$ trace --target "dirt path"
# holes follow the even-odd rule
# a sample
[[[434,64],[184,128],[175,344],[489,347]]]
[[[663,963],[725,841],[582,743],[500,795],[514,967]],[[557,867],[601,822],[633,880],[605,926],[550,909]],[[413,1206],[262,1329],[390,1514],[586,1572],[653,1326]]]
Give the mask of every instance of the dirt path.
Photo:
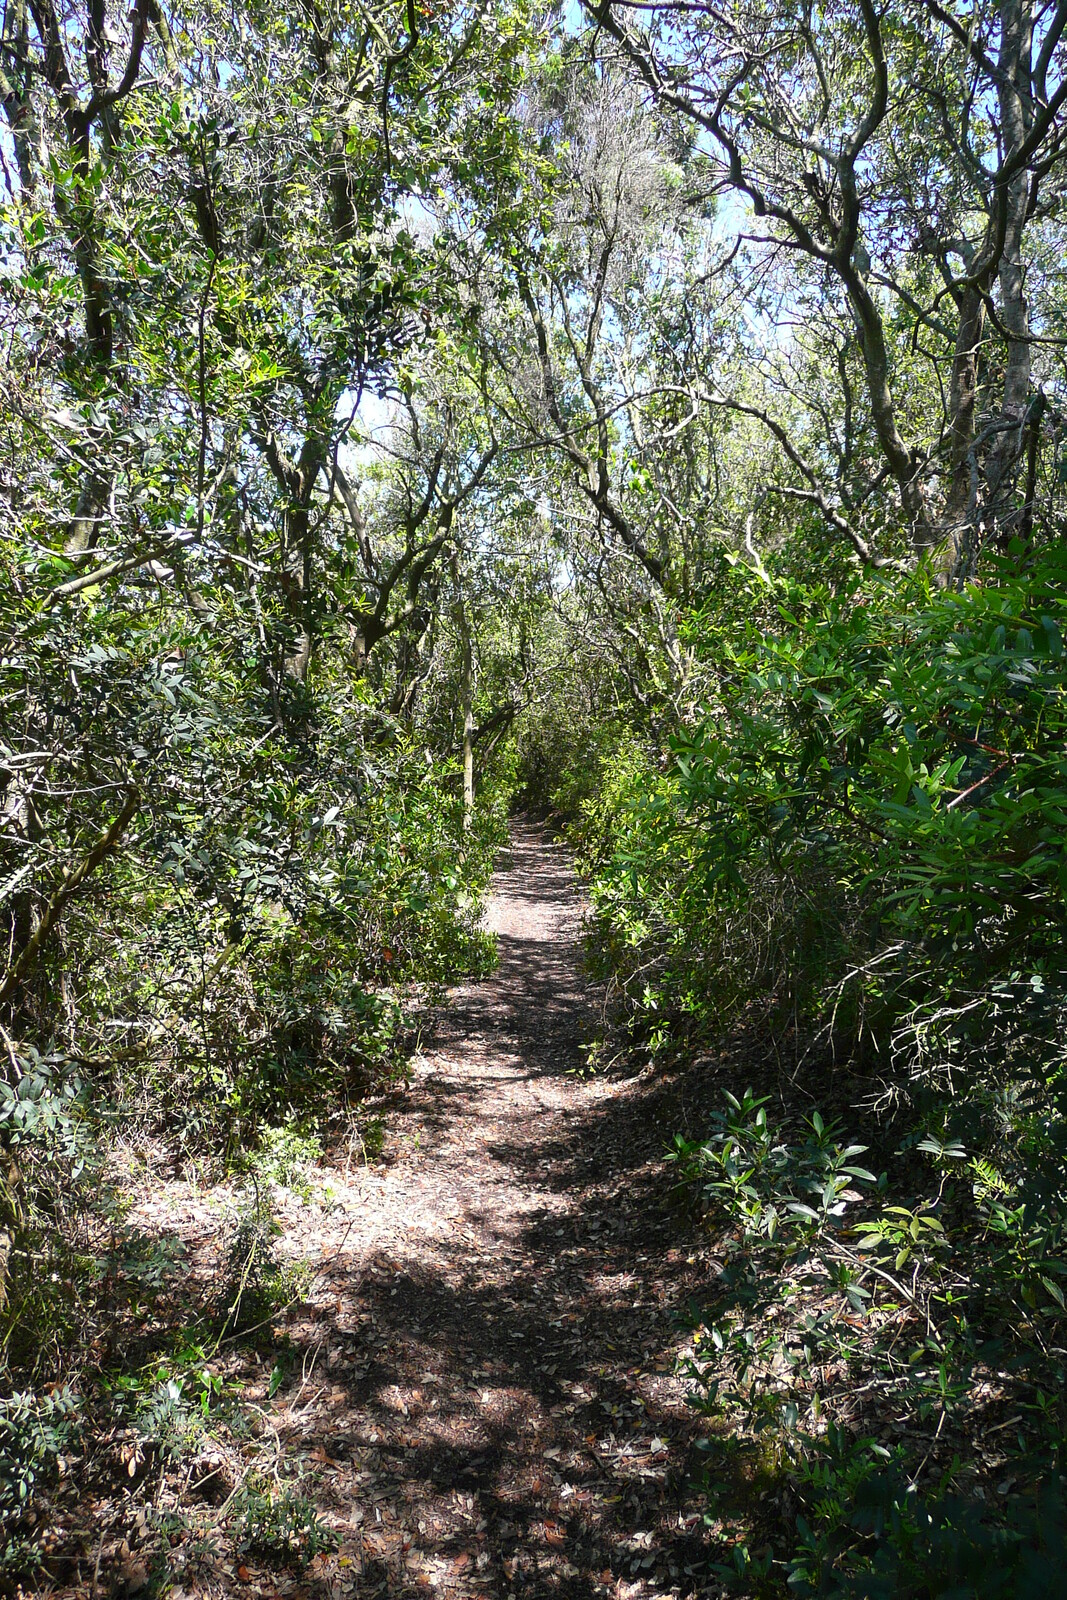
[[[390,1113],[391,1163],[335,1178],[333,1203],[318,1219],[293,1202],[285,1244],[320,1270],[313,1303],[287,1331],[298,1358],[276,1396],[266,1393],[270,1356],[262,1362],[261,1406],[288,1470],[305,1461],[319,1509],[341,1539],[336,1553],[318,1557],[298,1586],[315,1595],[556,1597],[689,1595],[702,1592],[700,1518],[685,1489],[694,1424],[674,1369],[680,1339],[675,1318],[693,1286],[694,1268],[677,1242],[678,1224],[664,1209],[663,1146],[676,1123],[657,1086],[576,1077],[598,997],[578,977],[581,905],[565,851],[537,825],[518,823],[510,862],[497,874],[488,918],[499,939],[500,967],[490,979],[452,991],[398,1114]],[[267,1595],[296,1590],[250,1564],[243,1580]]]
[[[692,1592],[698,1549],[679,1492],[688,1420],[672,1370],[677,1337],[672,1318],[681,1285],[662,1278],[685,1263],[665,1261],[667,1220],[649,1208],[662,1134],[640,1137],[639,1089],[575,1078],[595,999],[577,978],[581,908],[565,852],[534,825],[515,826],[511,862],[496,878],[488,919],[499,940],[500,968],[490,980],[455,991],[444,1011],[403,1120],[401,1160],[384,1174],[368,1177],[345,1272],[333,1276],[336,1309],[360,1307],[359,1336],[336,1369],[345,1403],[322,1450],[339,1464],[323,1485],[334,1514],[351,1513],[363,1576],[357,1592],[524,1596]]]

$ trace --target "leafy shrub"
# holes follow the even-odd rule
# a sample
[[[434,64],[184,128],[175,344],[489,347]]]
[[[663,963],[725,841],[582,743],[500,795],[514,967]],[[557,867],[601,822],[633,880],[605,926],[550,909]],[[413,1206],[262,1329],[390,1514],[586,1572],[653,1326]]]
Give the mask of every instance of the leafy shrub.
[[[385,1149],[386,1129],[384,1119],[380,1116],[370,1116],[361,1120],[356,1131],[363,1159],[368,1162],[380,1160]]]
[[[1001,1092],[1020,1070],[1035,1084],[1058,1079],[1065,994],[1060,946],[1064,876],[1065,605],[1063,556],[1051,548],[1023,575],[957,593],[858,578],[843,595],[737,570],[733,582],[748,604],[709,611],[689,624],[692,647],[715,668],[707,714],[693,729],[674,736],[672,770],[635,769],[611,823],[614,848],[592,883],[598,924],[637,1024],[647,1032],[664,1013],[718,1026],[750,1014],[755,993],[778,1040],[796,1056],[819,1044],[880,1074],[897,1103],[974,1078]],[[991,1029],[1002,1071],[989,1075]]]
[[[1060,1479],[1034,1483],[1026,1493],[1007,1493],[996,1506],[953,1490],[947,1481],[930,1492],[919,1492],[899,1449],[891,1451],[871,1440],[851,1438],[832,1426],[823,1439],[813,1442],[799,1466],[795,1484],[808,1512],[797,1517],[798,1548],[788,1561],[790,1587],[796,1595],[841,1600],[942,1600],[949,1595],[967,1596],[967,1600],[1052,1600],[1062,1592],[1064,1562],[1067,1557],[1067,1502]]]
[[[494,943],[479,926],[479,903],[505,823],[503,796],[490,790],[469,835],[464,835],[456,763],[447,755],[432,763],[410,729],[383,725],[370,688],[347,672],[307,689],[285,737],[263,739],[261,682],[220,623],[214,634],[178,625],[170,633],[118,609],[79,608],[70,618],[25,618],[27,654],[12,658],[15,688],[48,725],[26,740],[53,752],[66,774],[86,767],[95,774],[87,796],[53,801],[45,772],[34,834],[0,866],[10,897],[0,894],[0,914],[30,927],[100,833],[99,796],[138,771],[139,807],[117,849],[69,906],[21,988],[16,1033],[0,1076],[0,1231],[13,1239],[2,1312],[6,1358],[18,1369],[53,1368],[86,1328],[85,1309],[103,1275],[100,1237],[108,1200],[97,1179],[116,1127],[134,1122],[201,1158],[233,1163],[278,1126],[343,1118],[404,1072],[417,1031],[406,1010],[406,994],[493,964]],[[85,700],[70,701],[72,671]]]
[[[90,1215],[97,1215],[108,1206],[107,1188],[100,1185],[100,1151],[88,1113],[88,1090],[81,1072],[61,1053],[42,1054],[27,1044],[11,1065],[9,1079],[0,1079],[0,1160],[6,1163],[6,1177],[0,1189],[0,1222],[10,1241],[0,1300],[5,1325],[3,1347],[6,1358],[28,1371],[47,1366],[55,1349],[64,1345],[78,1327],[80,1314],[73,1279],[93,1277],[97,1266],[85,1222]]]
[[[684,1364],[693,1408],[719,1428],[756,1441],[801,1505],[794,1536],[781,1527],[776,1568],[799,1594],[845,1597],[972,1595],[976,1599],[1052,1594],[1062,1558],[1063,1364],[1064,1203],[1028,1217],[985,1164],[927,1137],[920,1146],[939,1176],[932,1201],[888,1204],[888,1180],[855,1163],[864,1147],[847,1143],[816,1114],[793,1140],[774,1127],[760,1098],[728,1094],[704,1141],[677,1140],[669,1154],[680,1195],[719,1235],[723,1268],[707,1304],[693,1314],[693,1351]],[[959,1450],[981,1448],[982,1414],[970,1396],[978,1378],[1016,1410],[1014,1434],[1002,1436],[998,1461],[1004,1484],[973,1488],[979,1468]],[[936,1468],[932,1485],[918,1483],[943,1431],[954,1457]],[[758,1575],[741,1544],[724,1577],[754,1583]],[[857,1434],[851,1396],[864,1393],[864,1425],[881,1424],[882,1437]],[[922,1430],[937,1418],[932,1446]],[[912,1421],[899,1443],[901,1415]]]
[[[850,1333],[819,1304],[829,1290],[854,1312],[863,1312],[872,1296],[870,1271],[847,1241],[854,1207],[879,1186],[873,1173],[855,1163],[865,1146],[840,1143],[840,1131],[815,1113],[799,1141],[786,1140],[769,1122],[764,1102],[747,1093],[741,1098],[726,1093],[727,1109],[716,1116],[709,1138],[696,1143],[677,1138],[669,1155],[680,1191],[691,1204],[734,1235],[718,1284],[714,1311],[700,1314],[693,1355],[685,1366],[693,1385],[692,1404],[708,1416],[737,1416],[759,1431],[771,1426],[795,1427],[799,1416],[798,1399],[819,1363],[846,1354]],[[790,1316],[780,1323],[776,1312],[788,1306]]]
[[[67,1388],[58,1388],[49,1393],[18,1392],[0,1403],[0,1576],[16,1576],[37,1564],[38,1554],[30,1520],[35,1518],[35,1502],[54,1474],[58,1460],[71,1445],[78,1425],[78,1402]]]
[[[779,1081],[786,1108],[798,1076],[817,1103],[835,1071],[834,1099],[858,1100],[865,1133],[860,1140],[810,1114],[774,1127],[768,1099],[732,1096],[702,1137],[677,1140],[670,1154],[681,1195],[716,1231],[724,1268],[694,1322],[692,1402],[719,1434],[756,1441],[777,1474],[791,1474],[809,1533],[780,1530],[776,1557],[737,1555],[733,1570],[758,1591],[788,1574],[817,1592],[887,1594],[1044,1592],[1058,1547],[1036,1486],[1057,1481],[1064,1431],[1062,1333],[1067,1282],[1067,969],[1063,954],[1067,867],[1067,558],[1059,544],[1028,552],[1025,566],[988,561],[981,582],[958,591],[934,588],[927,572],[853,575],[834,587],[737,564],[722,572],[708,607],[680,623],[703,693],[700,713],[658,750],[650,737],[604,735],[616,758],[570,775],[575,825],[591,880],[594,944],[629,1035],[652,1054],[738,1030],[787,1073]],[[999,1444],[1020,1488],[982,1485],[978,1393],[1016,1432]],[[877,1482],[882,1521],[876,1549],[852,1516],[852,1503]],[[900,1444],[886,1418],[932,1428],[937,1446]],[[969,1537],[989,1556],[981,1573],[965,1554]],[[858,1422],[844,1399],[851,1389],[868,1396]],[[862,1145],[878,1148],[876,1178]]]
[[[245,1482],[234,1497],[233,1508],[236,1547],[239,1553],[283,1561],[303,1568],[319,1554],[336,1548],[337,1536],[319,1517],[312,1502],[289,1486],[282,1487],[251,1479]]]

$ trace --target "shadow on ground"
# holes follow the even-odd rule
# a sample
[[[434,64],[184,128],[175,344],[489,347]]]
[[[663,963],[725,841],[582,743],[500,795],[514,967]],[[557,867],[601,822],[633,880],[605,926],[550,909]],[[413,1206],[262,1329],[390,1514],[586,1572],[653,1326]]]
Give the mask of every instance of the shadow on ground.
[[[282,1254],[314,1269],[311,1298],[247,1344],[230,1344],[224,1365],[233,1422],[228,1442],[209,1428],[194,1456],[146,1461],[145,1476],[127,1481],[109,1468],[106,1540],[78,1512],[67,1534],[79,1596],[95,1563],[98,1594],[125,1594],[164,1530],[161,1560],[171,1596],[313,1597],[438,1595],[447,1600],[578,1600],[716,1596],[702,1496],[691,1488],[702,1424],[689,1408],[676,1361],[686,1345],[686,1310],[708,1274],[691,1226],[671,1209],[663,1151],[674,1131],[699,1124],[721,1078],[707,1066],[670,1079],[583,1080],[583,1048],[597,1022],[602,996],[579,975],[582,907],[566,853],[539,825],[519,822],[489,908],[501,960],[492,977],[455,988],[439,1013],[409,1088],[389,1110],[389,1160],[374,1166],[345,1161],[323,1175],[327,1204],[275,1192]],[[205,1303],[223,1268],[235,1197],[156,1183],[145,1200],[144,1226],[181,1235],[188,1246],[187,1300]],[[282,1562],[288,1536],[279,1522],[271,1550],[248,1537],[247,1491],[285,1509],[289,1492],[326,1523],[336,1544],[302,1569]],[[287,1548],[311,1554],[305,1526]]]
[[[700,1501],[689,1487],[699,1429],[674,1369],[699,1271],[687,1253],[684,1224],[669,1210],[662,1154],[690,1087],[679,1080],[590,1087],[574,1076],[596,998],[578,977],[578,901],[566,857],[537,828],[520,825],[494,900],[501,964],[492,979],[454,994],[432,1040],[439,1071],[397,1118],[401,1144],[406,1117],[416,1124],[427,1169],[468,1179],[460,1212],[433,1266],[413,1262],[401,1243],[364,1260],[356,1289],[346,1269],[330,1281],[330,1312],[303,1333],[300,1370],[321,1350],[332,1364],[332,1409],[294,1431],[304,1448],[330,1464],[319,1480],[320,1502],[348,1536],[319,1579],[358,1567],[360,1593],[528,1596],[710,1594]],[[472,1118],[467,1172],[455,1132],[464,1112]]]

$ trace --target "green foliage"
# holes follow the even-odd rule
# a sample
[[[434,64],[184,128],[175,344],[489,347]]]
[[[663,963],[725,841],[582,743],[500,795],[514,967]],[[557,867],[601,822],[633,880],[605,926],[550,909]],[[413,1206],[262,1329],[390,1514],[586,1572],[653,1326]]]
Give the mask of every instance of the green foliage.
[[[938,1600],[947,1595],[966,1595],[969,1600],[1050,1600],[1061,1591],[1065,1547],[1063,1483],[1058,1477],[1033,1483],[1026,1493],[1013,1493],[994,1507],[952,1489],[950,1472],[934,1490],[920,1493],[905,1469],[902,1450],[891,1451],[871,1440],[851,1438],[831,1425],[823,1439],[812,1443],[799,1465],[795,1484],[806,1509],[797,1519],[798,1549],[787,1563],[790,1591],[805,1597],[831,1597],[835,1600]]]
[[[769,1428],[795,1429],[805,1379],[821,1361],[840,1359],[851,1343],[847,1325],[818,1302],[829,1289],[845,1313],[865,1315],[873,1293],[869,1266],[847,1242],[854,1226],[852,1210],[878,1182],[873,1173],[855,1162],[865,1146],[840,1143],[840,1131],[815,1112],[799,1140],[788,1140],[770,1123],[764,1101],[747,1093],[740,1099],[727,1092],[727,1109],[715,1116],[710,1137],[697,1143],[677,1137],[669,1155],[681,1198],[731,1236],[717,1290],[714,1320],[710,1308],[696,1314],[697,1337],[687,1370],[694,1385],[692,1403],[707,1416],[735,1416],[759,1434]],[[788,1318],[779,1321],[781,1308],[788,1308]]]
[[[25,1046],[23,1057],[12,1063],[12,1075],[0,1084],[0,1139],[7,1150],[17,1153],[22,1165],[63,1163],[72,1179],[77,1180],[85,1170],[91,1151],[84,1129],[84,1083],[71,1063],[61,1055],[41,1056],[33,1046]]]
[[[2,1276],[3,1354],[18,1370],[48,1374],[56,1353],[75,1335],[81,1319],[78,1281],[96,1277],[101,1269],[85,1224],[89,1212],[105,1213],[111,1197],[100,1179],[102,1152],[87,1112],[87,1087],[78,1068],[61,1053],[42,1055],[31,1046],[22,1046],[22,1054],[11,1059],[8,1079],[0,1082],[0,1226],[8,1243]]]
[[[952,1488],[952,1472],[925,1494],[905,1470],[904,1450],[888,1450],[871,1438],[852,1438],[831,1424],[823,1438],[810,1443],[797,1465],[795,1485],[806,1510],[797,1517],[798,1550],[789,1561],[789,1585],[795,1594],[837,1600],[936,1600],[950,1594],[968,1595],[969,1600],[1012,1600],[1016,1597],[1053,1597],[1061,1590],[1064,1554],[1064,1487],[1058,1477],[1033,1484],[1028,1493],[1008,1493],[994,1506]]]
[[[589,732],[558,778],[553,800],[569,824],[569,834],[577,849],[579,861],[587,871],[596,869],[611,855],[615,820],[632,795],[652,775],[648,751],[632,731],[622,726],[608,725]]]
[[[838,1128],[827,1126],[819,1113],[814,1112],[803,1144],[790,1144],[777,1137],[768,1120],[765,1097],[756,1099],[747,1090],[741,1100],[726,1090],[727,1111],[713,1115],[711,1136],[698,1143],[677,1136],[667,1159],[674,1165],[680,1191],[707,1211],[721,1206],[732,1222],[743,1221],[745,1239],[765,1237],[769,1241],[791,1232],[803,1235],[805,1252],[844,1214],[857,1186],[877,1183],[874,1173],[853,1163],[855,1157],[864,1153],[866,1146],[837,1144]]]
[[[300,1182],[300,1155],[277,1130],[344,1123],[403,1072],[417,1033],[406,1002],[493,962],[493,943],[479,926],[480,901],[503,830],[510,781],[506,750],[480,752],[480,807],[465,829],[452,714],[438,718],[434,680],[447,687],[443,574],[469,529],[454,524],[471,440],[428,395],[411,419],[410,447],[367,471],[375,487],[362,495],[360,398],[408,395],[430,317],[471,322],[455,241],[446,231],[411,225],[413,198],[508,192],[524,140],[505,110],[528,34],[524,10],[425,17],[396,61],[390,8],[340,18],[327,60],[317,26],[195,6],[179,15],[165,6],[139,36],[125,80],[115,63],[146,19],[109,18],[99,64],[83,28],[65,29],[49,58],[72,85],[112,74],[113,95],[90,92],[77,113],[40,61],[42,42],[29,13],[20,22],[18,114],[0,219],[0,306],[8,339],[0,383],[4,429],[0,581],[0,984],[0,1212],[4,1354],[15,1366],[59,1369],[124,1274],[102,1247],[117,1201],[100,1179],[114,1136],[135,1127],[183,1154],[236,1166],[258,1148],[264,1177]],[[497,623],[492,655],[510,661],[509,626]],[[478,596],[470,609],[488,640],[488,608]]]
[[[648,12],[647,31],[589,3],[590,30],[519,0],[460,7],[368,5],[276,16],[203,2],[118,9],[99,0],[87,25],[19,4],[4,23],[0,387],[0,1293],[4,1363],[26,1386],[69,1371],[104,1326],[132,1339],[173,1270],[167,1250],[126,1230],[108,1156],[130,1129],[248,1180],[214,1307],[222,1335],[258,1328],[307,1284],[279,1261],[271,1185],[310,1195],[309,1164],[336,1142],[382,1154],[384,1093],[404,1077],[427,999],[495,959],[479,911],[513,795],[564,818],[592,886],[593,959],[631,1041],[660,1062],[733,1029],[820,1099],[828,1067],[852,1076],[864,1134],[743,1096],[670,1156],[686,1203],[733,1236],[715,1313],[699,1335],[691,1369],[697,1406],[766,1435],[813,1505],[797,1582],[861,1581],[867,1534],[843,1506],[875,1483],[895,1582],[972,1582],[947,1545],[965,1527],[1018,1584],[1043,1511],[1009,1550],[994,1519],[900,1485],[915,1463],[840,1435],[822,1457],[817,1366],[835,1361],[921,1420],[957,1418],[970,1375],[995,1369],[1027,1416],[1026,1447],[1055,1456],[1067,1196],[1067,853],[1067,561],[1057,537],[1063,473],[1062,251],[1062,41],[1052,25],[1041,52],[987,3],[964,35],[931,15],[840,6],[801,17],[766,0]],[[155,1451],[179,1450],[211,1403],[210,1379],[153,1367],[130,1427]],[[244,1547],[305,1559],[326,1538],[299,1502],[259,1486],[246,1492]],[[782,1563],[741,1541],[737,1581],[768,1587]],[[764,225],[722,248],[749,205],[715,207],[728,187],[755,197]],[[1040,178],[1041,206],[1007,198]]]
[[[922,576],[856,579],[835,592],[734,566],[713,603],[686,627],[710,674],[705,714],[672,740],[669,770],[636,762],[610,800],[592,882],[598,944],[633,1037],[652,1050],[743,1026],[775,1050],[818,1096],[826,1067],[845,1072],[869,1130],[861,1142],[813,1117],[806,1127],[775,1128],[767,1097],[731,1095],[703,1138],[678,1139],[669,1154],[681,1196],[715,1234],[724,1265],[706,1305],[693,1307],[692,1402],[712,1428],[755,1439],[800,1505],[795,1529],[778,1527],[773,1564],[754,1554],[729,1566],[741,1591],[784,1582],[809,1595],[1052,1594],[1061,1562],[1062,1330],[1067,1273],[1067,1106],[1063,1094],[1067,970],[1063,963],[1067,672],[1062,645],[1067,569],[1058,546],[1045,548],[1021,571],[991,564],[986,582],[960,591],[934,590]],[[998,1398],[993,1416],[1016,1418],[1000,1441],[1003,1492],[979,1466],[983,1421],[972,1395],[985,1384]],[[881,1178],[856,1162],[876,1142]],[[859,1423],[846,1399],[853,1388],[867,1396]]]
[[[239,1554],[283,1561],[302,1569],[319,1554],[337,1548],[337,1535],[319,1518],[312,1501],[291,1487],[283,1487],[250,1479],[243,1484],[234,1496],[233,1511],[235,1544]]]
[[[875,577],[837,595],[734,569],[735,599],[691,623],[693,642],[715,666],[717,684],[709,712],[691,733],[675,735],[670,773],[634,773],[628,797],[614,809],[614,855],[593,880],[595,905],[636,1017],[658,1005],[720,1024],[758,1004],[771,1025],[800,1052],[814,1041],[883,1072],[898,1098],[936,1080],[942,1087],[990,1052],[1032,1074],[1039,1034],[1050,1046],[1042,1072],[1055,1075],[1062,878],[1064,575],[1057,550],[1049,550],[1024,575],[962,592],[906,592]],[[641,988],[626,979],[625,950],[643,978]]]
[[[26,1531],[34,1519],[27,1520],[42,1489],[51,1482],[62,1454],[72,1446],[78,1423],[78,1399],[66,1388],[59,1387],[48,1393],[18,1392],[0,1401],[0,1579],[16,1576],[38,1565],[39,1555],[32,1533]]]
[[[364,1160],[370,1162],[379,1160],[384,1152],[386,1133],[385,1120],[380,1116],[371,1116],[361,1122],[358,1129],[358,1138],[360,1150]]]
[[[315,1135],[290,1125],[279,1127],[266,1127],[261,1130],[257,1150],[244,1158],[242,1165],[254,1173],[258,1182],[274,1182],[291,1190],[305,1200],[311,1199],[312,1191],[308,1176],[308,1168],[322,1158],[322,1147]]]
[[[222,1394],[223,1382],[209,1367],[207,1355],[201,1347],[185,1345],[175,1358],[160,1361],[139,1372],[118,1374],[108,1383],[116,1415],[129,1425],[130,1438],[122,1453],[127,1476],[138,1477],[147,1460],[161,1456],[175,1462],[196,1449],[205,1434],[211,1410]]]
[[[1015,1270],[1005,1268],[1004,1217],[987,1209],[984,1227],[961,1236],[966,1215],[943,1182],[937,1203],[951,1226],[929,1209],[872,1203],[887,1185],[853,1163],[862,1147],[844,1146],[816,1113],[800,1143],[772,1128],[762,1101],[730,1094],[708,1140],[698,1144],[678,1139],[670,1154],[681,1195],[730,1239],[712,1305],[695,1311],[690,1403],[713,1424],[760,1440],[799,1506],[794,1529],[780,1528],[775,1569],[797,1593],[814,1596],[939,1596],[952,1591],[983,1597],[1052,1594],[1062,1557],[1062,1365],[1052,1343],[1062,1322],[1063,1259],[1055,1216],[1027,1234],[1014,1217]],[[992,1360],[1011,1375],[1017,1432],[1000,1443],[1003,1485],[974,1489],[976,1466],[956,1455],[931,1485],[917,1486],[931,1451],[906,1435],[897,1444],[860,1436],[834,1412],[850,1416],[848,1380],[825,1399],[827,1369],[844,1373],[867,1394],[867,1423],[911,1413],[919,1430],[933,1418],[957,1442],[968,1427],[972,1383]],[[756,1582],[756,1568],[740,1544],[721,1575],[734,1586]],[[1023,1284],[1044,1284],[1045,1293],[1019,1296]]]

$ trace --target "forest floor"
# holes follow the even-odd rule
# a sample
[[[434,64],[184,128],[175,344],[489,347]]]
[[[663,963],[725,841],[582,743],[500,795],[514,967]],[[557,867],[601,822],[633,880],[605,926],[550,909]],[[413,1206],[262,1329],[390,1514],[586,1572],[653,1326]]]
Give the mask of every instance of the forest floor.
[[[687,1225],[671,1211],[662,1156],[669,1136],[683,1125],[681,1082],[583,1075],[583,1044],[596,1029],[602,995],[580,975],[582,904],[566,851],[537,823],[518,821],[486,912],[501,958],[493,976],[453,989],[435,1014],[408,1085],[390,1109],[384,1157],[318,1168],[305,1192],[275,1191],[280,1254],[314,1274],[304,1302],[275,1320],[270,1344],[232,1344],[221,1368],[232,1413],[246,1419],[221,1442],[208,1430],[180,1470],[147,1462],[139,1500],[152,1508],[120,1546],[97,1552],[95,1592],[136,1594],[152,1574],[170,1596],[448,1596],[450,1600],[684,1596],[710,1593],[700,1497],[689,1488],[698,1426],[676,1366],[686,1344],[679,1316],[705,1274],[701,1251]],[[163,1175],[147,1166],[133,1183],[131,1222],[150,1236],[180,1239],[190,1293],[207,1297],[220,1272],[220,1239],[234,1203],[224,1192]],[[271,1480],[298,1485],[296,1524],[312,1506],[337,1543],[298,1570],[277,1560],[287,1529],[248,1489]],[[164,1579],[147,1529],[172,1526]]]

